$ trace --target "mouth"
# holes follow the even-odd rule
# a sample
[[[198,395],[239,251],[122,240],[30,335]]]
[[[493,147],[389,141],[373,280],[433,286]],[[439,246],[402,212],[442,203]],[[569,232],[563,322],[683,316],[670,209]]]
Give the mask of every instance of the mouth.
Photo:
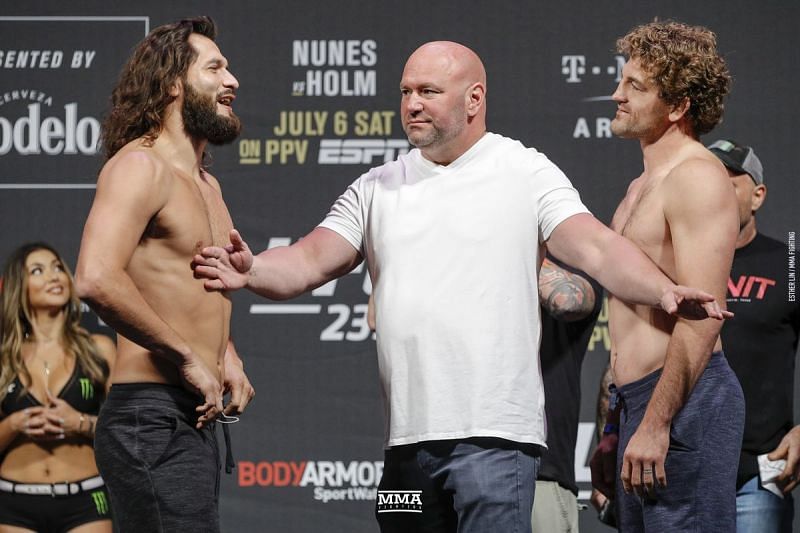
[[[229,93],[219,97],[217,100],[217,103],[226,107],[231,108],[232,104],[235,99],[235,95],[231,93]]]
[[[64,290],[64,286],[53,286],[45,291],[49,294],[54,294],[59,295],[63,294]]]
[[[407,127],[424,125],[430,123],[428,122],[430,121],[426,120],[414,119],[416,120],[408,120],[406,123]]]

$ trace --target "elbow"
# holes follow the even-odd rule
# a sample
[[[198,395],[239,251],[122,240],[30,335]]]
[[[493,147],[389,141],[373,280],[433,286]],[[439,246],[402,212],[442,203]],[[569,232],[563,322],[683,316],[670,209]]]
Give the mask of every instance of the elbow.
[[[104,285],[103,281],[104,277],[99,271],[83,269],[79,269],[75,275],[75,288],[76,294],[80,299],[85,301],[91,305],[99,300],[104,291]]]

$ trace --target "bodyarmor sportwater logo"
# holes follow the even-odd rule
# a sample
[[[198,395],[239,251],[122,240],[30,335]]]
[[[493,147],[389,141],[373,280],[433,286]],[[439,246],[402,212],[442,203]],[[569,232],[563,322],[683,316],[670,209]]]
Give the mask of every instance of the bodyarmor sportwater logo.
[[[85,400],[89,400],[94,398],[94,387],[89,378],[80,378],[79,380],[81,391],[81,397]]]
[[[422,490],[397,490],[395,491],[378,491],[377,498],[377,513],[400,512],[422,513]]]
[[[377,487],[383,474],[383,461],[321,461],[311,460],[289,461],[260,461],[256,462],[243,460],[238,462],[238,483],[240,487],[314,487],[313,499],[322,503],[338,501],[364,501],[376,499]]]
[[[107,500],[105,492],[101,491],[96,491],[91,493],[91,496],[97,511],[98,515],[104,515],[108,514],[109,510],[109,506]]]

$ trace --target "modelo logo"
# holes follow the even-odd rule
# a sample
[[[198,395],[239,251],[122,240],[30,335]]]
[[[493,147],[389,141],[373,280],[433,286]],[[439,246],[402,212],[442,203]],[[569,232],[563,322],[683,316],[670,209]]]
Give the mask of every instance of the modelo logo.
[[[42,106],[38,103],[28,104],[28,114],[12,122],[5,117],[0,117],[0,156],[8,154],[13,148],[19,155],[34,155],[44,153],[48,155],[71,154],[93,155],[97,153],[97,145],[100,133],[100,122],[92,117],[78,118],[78,103],[65,104],[63,118],[58,116],[42,117]]]

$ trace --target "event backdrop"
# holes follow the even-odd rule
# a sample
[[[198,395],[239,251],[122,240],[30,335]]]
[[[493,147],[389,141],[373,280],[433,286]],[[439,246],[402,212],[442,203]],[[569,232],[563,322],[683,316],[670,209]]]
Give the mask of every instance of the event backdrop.
[[[73,266],[102,158],[97,152],[99,125],[117,74],[133,47],[152,28],[190,15],[209,14],[220,24],[219,43],[241,85],[234,107],[245,125],[240,140],[214,150],[212,171],[220,180],[235,223],[255,250],[293,242],[311,230],[346,186],[361,173],[409,149],[398,118],[399,78],[406,56],[421,43],[442,38],[469,44],[484,60],[488,73],[488,128],[542,150],[567,173],[596,217],[606,222],[642,165],[637,143],[613,138],[608,128],[615,109],[609,97],[619,79],[623,59],[614,52],[614,40],[636,24],[660,17],[706,25],[714,30],[734,78],[723,124],[702,140],[709,142],[723,135],[754,146],[763,163],[770,196],[758,217],[761,230],[785,241],[799,228],[792,156],[797,148],[798,2],[675,2],[643,0],[577,2],[313,1],[136,1],[51,1],[0,3],[0,259],[24,241],[45,239],[55,245]],[[382,413],[374,344],[364,317],[371,283],[362,267],[292,302],[271,303],[246,292],[234,295],[233,336],[258,396],[232,432],[239,469],[223,481],[221,503],[223,530],[234,532],[377,532],[372,509],[382,466]],[[584,367],[582,417],[575,468],[584,499],[589,491],[587,460],[592,447],[594,400],[609,345],[605,311],[595,330]],[[580,513],[583,531],[604,531],[591,509]],[[90,314],[89,326],[104,329]]]

